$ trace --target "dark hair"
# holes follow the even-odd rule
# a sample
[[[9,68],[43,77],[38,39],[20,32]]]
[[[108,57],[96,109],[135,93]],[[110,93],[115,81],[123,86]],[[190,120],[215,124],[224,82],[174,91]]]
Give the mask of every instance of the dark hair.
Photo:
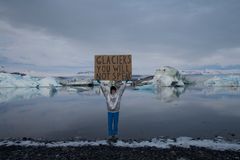
[[[110,88],[110,92],[112,95],[112,90],[116,90],[115,91],[118,89],[114,86],[111,86]]]

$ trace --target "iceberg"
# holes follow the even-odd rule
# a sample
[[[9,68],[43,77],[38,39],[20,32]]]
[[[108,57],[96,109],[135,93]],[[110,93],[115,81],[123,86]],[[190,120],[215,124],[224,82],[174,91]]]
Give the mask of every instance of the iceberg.
[[[179,87],[184,86],[184,83],[188,83],[187,82],[184,76],[180,74],[180,72],[176,69],[172,67],[168,66],[164,66],[159,69],[157,69],[153,78],[153,80],[152,80],[154,85],[165,87],[171,87],[171,86],[175,87]]]
[[[212,87],[239,87],[240,85],[240,76],[238,75],[224,75],[220,76],[216,76],[205,81],[204,84],[205,86]]]
[[[38,81],[39,85],[39,86],[44,87],[48,87],[52,86],[56,87],[57,86],[62,86],[54,79],[56,78],[50,77],[46,77]]]
[[[60,79],[60,84],[64,86],[92,86],[94,84],[92,79],[89,77],[71,77],[73,78],[66,79],[62,78],[64,79]]]
[[[0,73],[0,87],[3,87],[7,88],[12,87],[18,88],[25,87],[54,87],[61,86],[55,79],[55,78],[50,77],[40,78],[32,77],[28,75],[23,75],[7,73]]]

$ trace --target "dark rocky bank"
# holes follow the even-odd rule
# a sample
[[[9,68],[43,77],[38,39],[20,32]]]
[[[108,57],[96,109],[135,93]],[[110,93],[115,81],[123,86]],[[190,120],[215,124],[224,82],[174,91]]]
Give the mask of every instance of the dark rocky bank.
[[[32,147],[10,146],[0,146],[0,160],[62,160],[69,160],[67,159],[76,160],[155,160],[159,159],[164,160],[240,160],[240,151],[219,151],[202,148],[195,147],[187,148],[173,147],[169,149],[161,149],[152,147],[134,148],[121,147],[107,146],[94,146],[72,147],[55,147],[51,148],[45,147]]]

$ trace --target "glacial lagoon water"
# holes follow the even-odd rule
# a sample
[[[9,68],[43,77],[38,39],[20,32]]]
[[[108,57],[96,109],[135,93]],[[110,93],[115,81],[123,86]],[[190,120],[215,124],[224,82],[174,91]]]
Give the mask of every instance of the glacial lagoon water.
[[[148,88],[137,90],[130,87],[126,89],[122,98],[119,119],[119,131],[118,135],[119,139],[150,139],[156,137],[168,137],[172,138],[176,137],[185,136],[197,138],[213,138],[220,135],[226,139],[240,139],[240,88],[216,87],[214,88],[191,86],[184,88],[178,88],[164,87],[154,90]],[[46,88],[39,89],[31,88],[1,88],[0,93],[0,139],[30,137],[28,138],[55,140],[84,139],[105,139],[108,137],[107,128],[107,111],[105,99],[97,86],[92,88],[85,87],[73,88],[57,88],[57,91],[52,91]]]

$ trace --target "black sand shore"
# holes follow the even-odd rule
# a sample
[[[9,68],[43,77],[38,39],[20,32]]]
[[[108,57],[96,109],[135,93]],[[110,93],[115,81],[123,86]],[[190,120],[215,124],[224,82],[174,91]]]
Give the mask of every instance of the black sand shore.
[[[105,146],[93,146],[71,147],[37,147],[7,146],[0,146],[0,160],[62,160],[69,160],[67,159],[76,160],[154,160],[158,159],[165,160],[227,160],[240,160],[240,151],[218,151],[204,148],[194,147],[189,148],[173,147],[169,149],[161,149],[153,147],[132,148],[124,147]]]

